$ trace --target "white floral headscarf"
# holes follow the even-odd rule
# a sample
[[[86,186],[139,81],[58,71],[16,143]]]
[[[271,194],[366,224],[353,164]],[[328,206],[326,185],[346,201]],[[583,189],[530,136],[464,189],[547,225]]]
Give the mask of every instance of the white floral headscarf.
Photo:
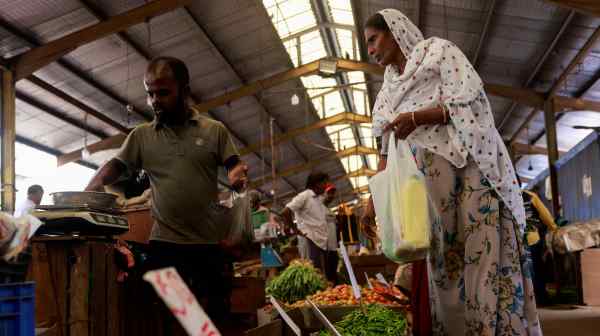
[[[512,212],[523,231],[525,226],[525,214],[520,189],[507,149],[495,126],[491,108],[479,76],[463,53],[452,42],[435,37],[425,40],[417,27],[400,11],[393,9],[385,9],[380,11],[406,59],[405,69],[401,74],[395,65],[386,66],[383,86],[378,95],[373,111],[373,134],[381,137],[384,126],[396,118],[398,114],[422,110],[442,104],[449,110],[450,123],[446,125],[424,125],[417,128],[407,139],[412,144],[429,150],[443,157],[458,168],[465,167],[469,155]]]

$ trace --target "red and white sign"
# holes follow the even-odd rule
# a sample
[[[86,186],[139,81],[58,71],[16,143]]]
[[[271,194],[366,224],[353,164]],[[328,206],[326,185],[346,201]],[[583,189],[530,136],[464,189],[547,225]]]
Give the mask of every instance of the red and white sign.
[[[181,324],[186,331],[191,336],[222,336],[219,332],[187,286],[180,277],[175,268],[170,267],[147,272],[144,276],[144,280],[150,282],[158,294]]]

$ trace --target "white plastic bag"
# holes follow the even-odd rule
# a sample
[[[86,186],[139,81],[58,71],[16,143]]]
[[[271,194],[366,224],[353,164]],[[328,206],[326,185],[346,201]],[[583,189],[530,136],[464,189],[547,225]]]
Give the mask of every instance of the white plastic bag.
[[[400,263],[424,259],[430,246],[431,226],[432,222],[438,218],[437,213],[430,199],[423,174],[417,167],[409,145],[406,141],[395,141],[394,136],[390,136],[386,169],[373,176],[368,183],[372,195],[376,217],[379,227],[379,236],[384,254],[391,260]]]

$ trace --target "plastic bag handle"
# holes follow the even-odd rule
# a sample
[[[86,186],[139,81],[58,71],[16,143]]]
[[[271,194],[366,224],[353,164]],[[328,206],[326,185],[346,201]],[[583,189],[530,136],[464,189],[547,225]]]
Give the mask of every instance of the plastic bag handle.
[[[393,169],[397,172],[396,167],[405,169],[410,168],[411,170],[418,171],[418,168],[414,159],[412,151],[409,144],[406,140],[398,140],[398,144],[396,144],[395,137],[393,133],[389,135],[388,156],[386,167],[390,167],[389,170]],[[393,164],[393,168],[389,166]]]

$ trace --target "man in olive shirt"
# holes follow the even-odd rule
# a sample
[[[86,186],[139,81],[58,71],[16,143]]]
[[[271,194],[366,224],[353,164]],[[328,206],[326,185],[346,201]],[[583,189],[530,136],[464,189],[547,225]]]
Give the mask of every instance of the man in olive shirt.
[[[174,266],[188,284],[208,313],[218,323],[225,313],[226,287],[227,280],[224,276],[226,264],[221,243],[223,228],[216,218],[214,209],[218,199],[217,175],[219,166],[224,166],[228,173],[229,181],[234,188],[244,189],[247,183],[247,166],[242,162],[227,130],[222,123],[208,118],[191,109],[187,103],[190,91],[188,69],[182,61],[168,57],[161,57],[150,61],[144,79],[144,84],[147,94],[147,103],[156,115],[152,122],[140,125],[130,133],[117,156],[102,167],[92,179],[86,190],[102,190],[103,186],[112,184],[126,173],[144,169],[149,177],[152,191],[152,211],[154,223],[150,239],[150,257],[152,268]]]

